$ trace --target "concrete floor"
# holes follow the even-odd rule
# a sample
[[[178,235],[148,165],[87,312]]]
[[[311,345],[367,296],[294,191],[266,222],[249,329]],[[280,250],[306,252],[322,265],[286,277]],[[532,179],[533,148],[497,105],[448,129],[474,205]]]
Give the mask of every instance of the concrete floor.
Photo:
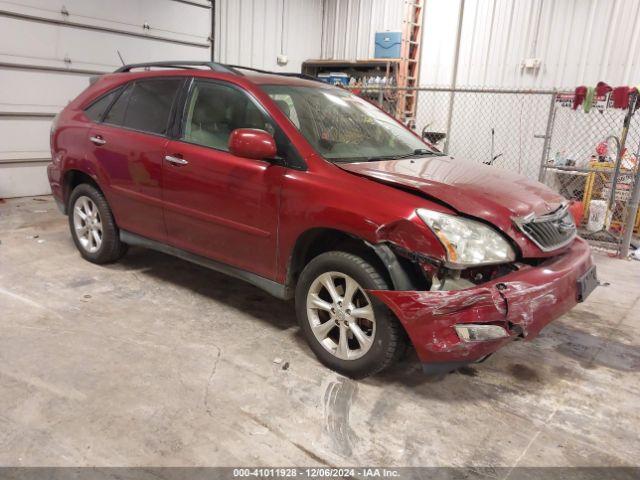
[[[0,202],[0,465],[59,466],[315,465],[448,466],[637,466],[640,449],[640,333],[640,264],[596,256],[601,279],[612,285],[597,290],[588,301],[548,327],[536,341],[511,345],[485,362],[432,383],[422,375],[416,360],[411,356],[389,372],[365,381],[351,381],[326,369],[317,362],[299,334],[291,304],[279,301],[247,284],[158,253],[133,248],[119,264],[101,267],[82,260],[70,240],[65,216],[60,215],[49,196]]]

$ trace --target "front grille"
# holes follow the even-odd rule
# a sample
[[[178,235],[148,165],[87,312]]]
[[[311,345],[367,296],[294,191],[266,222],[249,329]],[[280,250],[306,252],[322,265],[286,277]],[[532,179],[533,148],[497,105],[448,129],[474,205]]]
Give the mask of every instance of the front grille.
[[[531,215],[523,218],[515,219],[515,223],[524,234],[542,250],[546,252],[555,250],[564,246],[571,242],[576,235],[576,227],[567,205],[561,205],[558,209],[551,213],[543,216],[537,217]]]

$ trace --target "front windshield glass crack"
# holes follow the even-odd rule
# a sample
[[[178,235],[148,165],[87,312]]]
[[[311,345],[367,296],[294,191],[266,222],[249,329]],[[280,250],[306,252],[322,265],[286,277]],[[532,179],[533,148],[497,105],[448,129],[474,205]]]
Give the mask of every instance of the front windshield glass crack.
[[[394,119],[370,103],[347,91],[336,88],[281,85],[267,85],[262,88],[275,102],[318,153],[328,160],[336,162],[355,162],[387,160],[440,154]]]

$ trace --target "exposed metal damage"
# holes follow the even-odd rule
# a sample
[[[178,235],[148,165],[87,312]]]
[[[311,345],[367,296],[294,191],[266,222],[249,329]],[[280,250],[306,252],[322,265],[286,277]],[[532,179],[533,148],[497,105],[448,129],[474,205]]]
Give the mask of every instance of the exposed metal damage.
[[[532,339],[551,321],[570,310],[578,302],[577,279],[592,266],[590,250],[584,241],[578,240],[564,253],[535,266],[520,264],[507,270],[495,270],[500,273],[490,280],[475,284],[470,280],[460,285],[468,287],[461,289],[412,291],[370,291],[373,295],[387,305],[398,317],[408,333],[421,361],[426,364],[468,362],[480,361],[507,343],[519,338]],[[456,325],[467,325],[471,324],[495,325],[503,328],[507,333],[505,337],[480,341],[464,340],[456,332]],[[468,276],[474,272],[467,272],[462,274]]]

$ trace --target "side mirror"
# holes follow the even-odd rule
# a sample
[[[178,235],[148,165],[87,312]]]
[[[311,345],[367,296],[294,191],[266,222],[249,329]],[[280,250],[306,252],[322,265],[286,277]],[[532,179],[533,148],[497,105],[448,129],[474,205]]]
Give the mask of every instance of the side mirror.
[[[446,138],[446,133],[440,132],[427,131],[423,130],[422,134],[422,138],[426,140],[430,143],[434,145],[435,145],[442,140]]]
[[[261,160],[274,158],[277,154],[277,150],[274,138],[268,132],[259,129],[241,128],[233,130],[229,138],[228,145],[229,151],[234,155],[245,158]]]

